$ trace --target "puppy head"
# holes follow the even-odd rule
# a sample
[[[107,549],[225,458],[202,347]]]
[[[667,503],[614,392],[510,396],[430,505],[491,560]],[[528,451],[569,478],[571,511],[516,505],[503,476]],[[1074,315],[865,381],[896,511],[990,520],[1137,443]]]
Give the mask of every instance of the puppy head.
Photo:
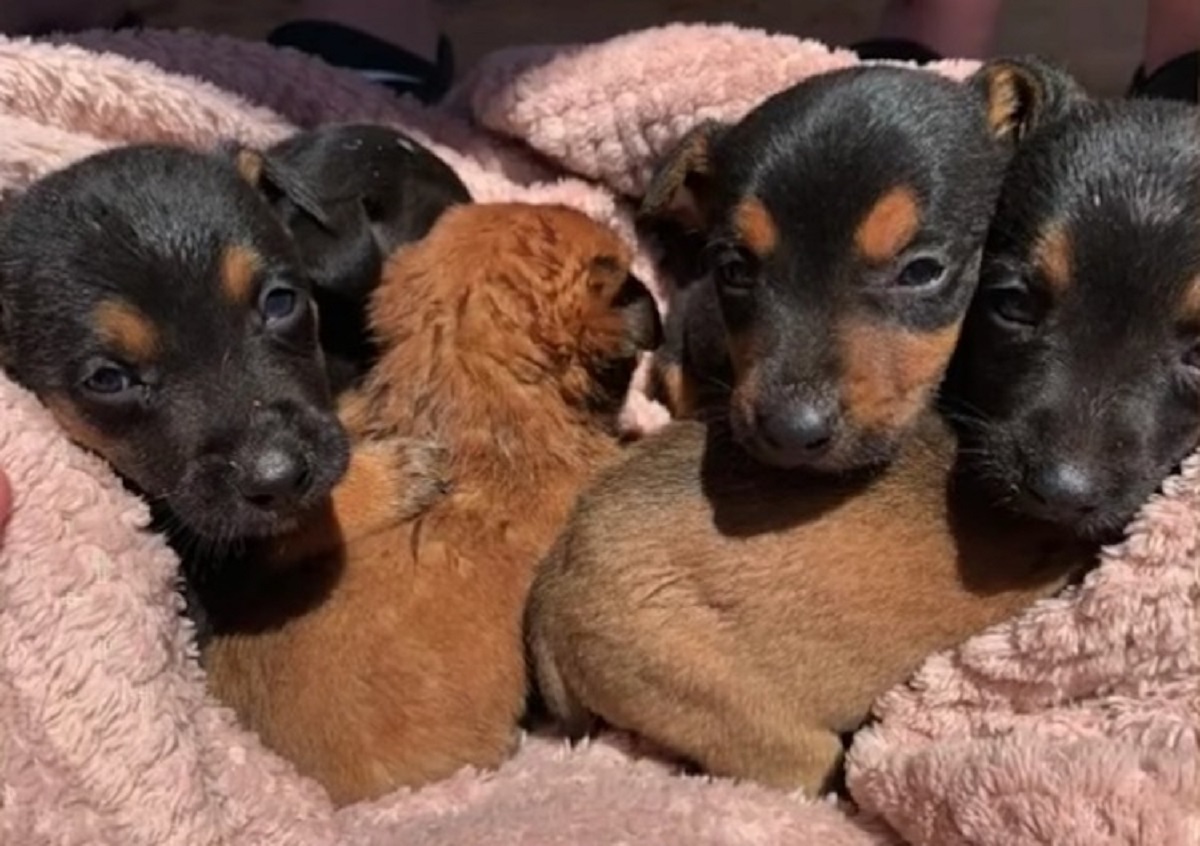
[[[1003,189],[985,255],[981,287],[967,319],[945,392],[946,409],[961,425],[970,469],[989,484],[996,499],[1019,511],[1074,529],[1084,537],[1105,538],[1118,532],[1200,438],[1200,113],[1178,103],[1136,102],[1083,104],[1067,117],[1030,136],[1017,153]]]
[[[244,177],[263,193],[293,237],[322,313],[321,342],[337,386],[353,381],[374,363],[375,355],[365,323],[366,304],[380,277],[384,258],[403,245],[421,239],[447,207],[472,201],[468,190],[449,166],[408,136],[388,127],[366,124],[327,125],[299,133],[262,152],[234,145],[228,150]]]
[[[512,203],[458,206],[441,217],[425,239],[395,256],[374,301],[371,324],[384,348],[411,334],[414,325],[427,324],[442,356],[468,355],[496,366],[517,391],[554,390],[571,406],[606,413],[615,411],[622,401],[641,352],[656,347],[662,338],[659,315],[648,289],[630,273],[630,250],[613,231],[572,208]]]
[[[450,167],[410,137],[389,127],[367,124],[337,124],[298,133],[262,152],[236,147],[232,154],[244,176],[261,189],[295,238],[300,255],[317,288],[349,294],[368,295],[378,280],[383,258],[400,246],[422,238],[441,214],[450,206],[472,201],[467,188]]]
[[[1037,67],[1015,63],[986,65],[968,86],[923,71],[888,67],[861,67],[817,76],[771,98],[734,126],[703,124],[687,136],[655,177],[644,201],[643,216],[667,218],[702,235],[704,267],[716,292],[733,376],[729,411],[735,436],[758,458],[773,464],[839,472],[886,461],[926,405],[944,373],[977,278],[979,257],[993,203],[1013,142],[1049,101],[1039,94],[1052,83]]]
[[[7,209],[0,227],[0,348],[9,373],[40,396],[73,440],[101,455],[149,500],[166,507],[184,526],[207,539],[224,540],[287,529],[295,514],[327,495],[349,461],[347,437],[334,415],[317,336],[316,310],[291,242],[261,198],[227,161],[168,146],[126,147],[89,157],[34,184]]]

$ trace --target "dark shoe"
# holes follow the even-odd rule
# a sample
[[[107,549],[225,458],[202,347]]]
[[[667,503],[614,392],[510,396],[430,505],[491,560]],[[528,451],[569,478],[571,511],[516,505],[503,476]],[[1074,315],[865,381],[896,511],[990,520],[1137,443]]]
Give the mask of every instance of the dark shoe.
[[[892,38],[876,38],[852,44],[849,49],[853,51],[863,60],[883,60],[913,62],[919,65],[924,65],[944,58],[935,51],[917,42],[906,39]]]
[[[1131,82],[1127,95],[1132,98],[1142,98],[1176,100],[1196,104],[1200,98],[1200,53],[1193,51],[1175,58],[1163,65],[1147,76],[1143,65],[1138,67]]]
[[[290,47],[317,57],[332,65],[354,71],[400,94],[411,94],[425,104],[435,104],[444,97],[453,82],[454,60],[451,44],[445,36],[439,39],[436,63],[432,63],[388,42],[353,28],[332,22],[304,20],[284,24],[267,35],[267,42],[278,47]]]

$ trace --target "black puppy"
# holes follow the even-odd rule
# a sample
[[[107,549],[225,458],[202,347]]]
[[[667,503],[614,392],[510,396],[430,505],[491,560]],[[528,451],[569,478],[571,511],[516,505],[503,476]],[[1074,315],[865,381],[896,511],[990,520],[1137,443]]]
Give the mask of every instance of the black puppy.
[[[447,208],[472,201],[468,189],[448,165],[404,133],[384,126],[368,124],[327,125],[294,135],[262,152],[231,145],[230,149],[244,176],[261,189],[294,238],[302,262],[314,286],[314,294],[321,313],[320,336],[335,394],[357,381],[374,364],[378,353],[366,325],[365,305],[381,274],[384,260],[398,248],[423,237]]]
[[[1088,538],[1107,539],[1120,530],[1178,463],[1200,443],[1200,134],[1200,110],[1166,101],[1094,101],[1067,85],[1057,115],[1041,124],[1019,148],[1004,184],[986,250],[979,293],[970,310],[943,394],[946,411],[960,424],[968,458],[998,500],[1020,511],[1071,527]]]
[[[766,100],[736,125],[703,124],[690,132],[656,175],[643,202],[642,219],[676,246],[689,239],[702,277],[684,286],[669,317],[666,342],[656,368],[655,390],[678,417],[715,410],[729,415],[734,435],[754,457],[772,464],[839,473],[886,462],[925,406],[950,357],[962,318],[977,283],[978,261],[1000,182],[1016,136],[1035,122],[1047,96],[1040,62],[1013,59],[987,63],[964,85],[926,71],[893,67],[859,67],[815,76]]]
[[[175,527],[215,544],[293,529],[297,515],[327,495],[348,466],[348,437],[336,417],[318,338],[312,287],[293,241],[268,203],[225,157],[147,144],[102,152],[42,178],[11,203],[0,219],[0,350],[7,373],[39,396],[73,440],[104,457],[132,487],[169,514]]]

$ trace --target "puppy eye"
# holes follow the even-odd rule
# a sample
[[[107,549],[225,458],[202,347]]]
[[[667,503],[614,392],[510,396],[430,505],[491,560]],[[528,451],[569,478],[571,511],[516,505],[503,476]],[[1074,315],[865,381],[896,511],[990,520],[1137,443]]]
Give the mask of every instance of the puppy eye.
[[[757,277],[754,261],[744,248],[727,246],[716,251],[713,260],[713,269],[718,282],[726,292],[736,295],[748,293],[755,285]]]
[[[295,289],[280,286],[267,289],[263,293],[260,308],[262,316],[268,321],[276,321],[288,319],[296,311],[298,304],[298,297]]]
[[[995,320],[1003,326],[1015,328],[1028,328],[1036,325],[1039,321],[1038,303],[1028,288],[1019,283],[990,288],[984,292],[987,308]]]
[[[895,285],[902,288],[914,289],[935,287],[946,275],[946,267],[936,259],[929,257],[918,257],[908,262],[899,272],[895,278]]]
[[[113,398],[128,392],[138,384],[136,377],[128,369],[111,362],[97,362],[90,365],[82,381],[83,388],[93,394],[109,398]]]

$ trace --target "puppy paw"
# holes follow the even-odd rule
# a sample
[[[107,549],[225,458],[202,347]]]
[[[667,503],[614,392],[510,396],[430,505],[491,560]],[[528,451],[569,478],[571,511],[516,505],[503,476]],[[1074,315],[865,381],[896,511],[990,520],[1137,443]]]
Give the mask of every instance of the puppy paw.
[[[639,363],[634,373],[625,401],[618,418],[618,433],[624,438],[632,440],[650,435],[667,425],[672,418],[671,410],[663,401],[658,389],[660,368],[653,356],[645,355]]]
[[[347,471],[327,502],[305,517],[297,529],[271,540],[266,556],[275,567],[285,566],[331,554],[351,543],[416,517],[448,493],[450,487],[445,450],[431,441],[400,437],[379,437],[358,442],[353,449]]]
[[[424,439],[396,437],[379,440],[374,446],[391,453],[393,500],[397,519],[408,520],[418,516],[450,492],[452,485],[447,451],[439,443]]]
[[[345,537],[360,536],[418,516],[449,492],[450,486],[447,455],[441,445],[429,440],[398,436],[386,436],[362,441],[354,447],[346,476],[333,493],[332,501],[334,513]]]
[[[645,437],[654,433],[666,426],[672,419],[670,412],[663,404],[641,393],[630,393],[618,419],[618,430],[623,437],[633,439]]]

